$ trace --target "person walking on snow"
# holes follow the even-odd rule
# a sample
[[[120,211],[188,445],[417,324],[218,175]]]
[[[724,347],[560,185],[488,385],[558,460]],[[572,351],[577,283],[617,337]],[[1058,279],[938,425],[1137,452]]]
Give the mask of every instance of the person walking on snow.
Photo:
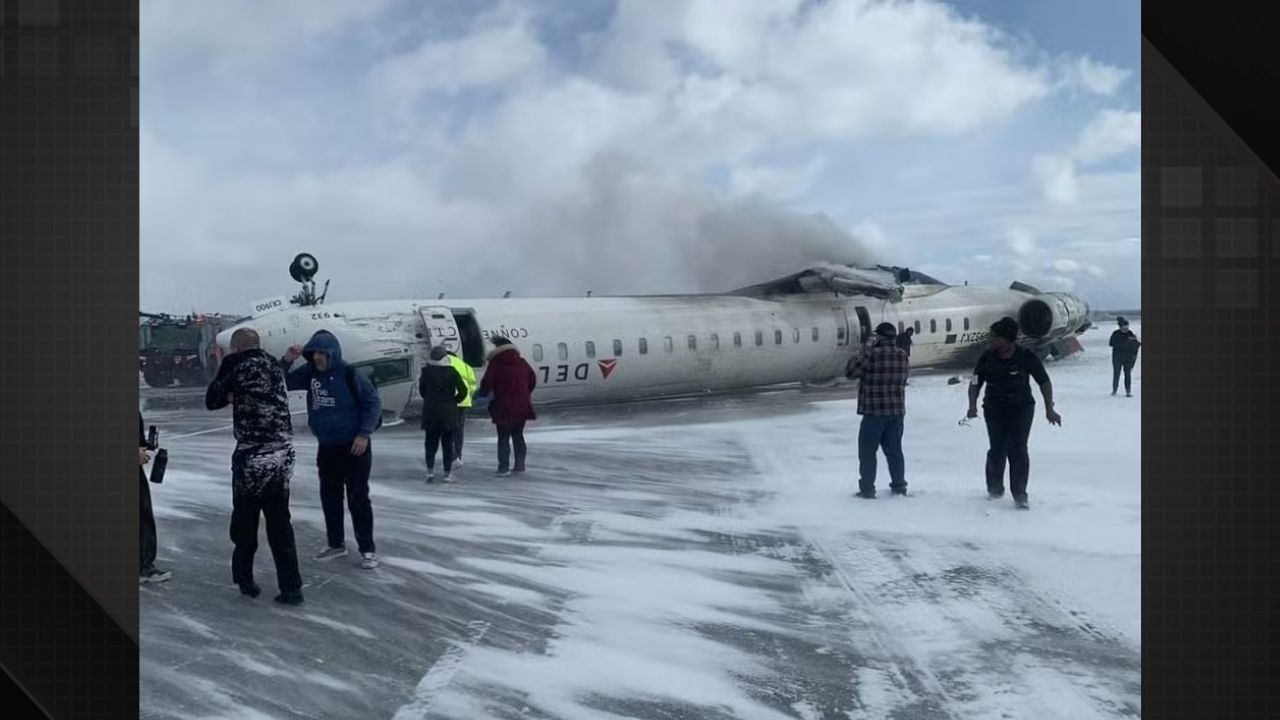
[[[448,355],[449,362],[463,380],[467,388],[466,396],[457,403],[458,420],[453,434],[454,440],[454,468],[460,468],[462,464],[465,425],[468,412],[473,405],[473,397],[477,389],[477,381],[474,369],[453,351],[446,348]]]
[[[428,483],[433,482],[435,478],[434,468],[437,449],[443,449],[443,481],[447,483],[453,482],[452,471],[455,461],[455,435],[459,420],[459,403],[469,393],[466,384],[453,365],[444,347],[438,346],[431,350],[428,362],[422,369],[418,385],[423,404],[421,427],[424,431],[424,444]]]
[[[530,397],[536,386],[536,374],[509,339],[499,336],[491,339],[494,346],[488,357],[489,362],[481,381],[478,395],[491,398],[488,409],[498,435],[498,469],[495,474],[500,477],[509,476],[512,472],[509,462],[513,443],[515,452],[514,474],[523,474],[526,470],[527,449],[523,433],[526,422],[537,419]]]
[[[1141,343],[1129,327],[1129,321],[1123,317],[1117,317],[1118,327],[1110,337],[1110,345],[1112,349],[1113,383],[1112,396],[1117,394],[1121,372],[1123,371],[1125,388],[1127,397],[1132,397],[1131,384],[1131,372],[1136,362]]]
[[[978,399],[984,385],[986,390],[983,406],[983,413],[988,431],[990,444],[985,467],[986,481],[989,498],[997,499],[1003,496],[1006,460],[1009,468],[1009,484],[1016,507],[1024,510],[1029,508],[1026,488],[1029,476],[1029,458],[1027,443],[1035,412],[1035,402],[1028,382],[1034,378],[1044,399],[1047,420],[1053,425],[1061,426],[1061,416],[1055,411],[1052,384],[1041,360],[1031,351],[1016,344],[1019,328],[1015,320],[1006,316],[991,326],[990,347],[978,359],[970,385],[967,418],[976,418],[978,414]]]
[[[858,413],[862,416],[858,440],[860,473],[858,497],[871,500],[876,497],[877,452],[883,448],[891,478],[890,489],[894,496],[906,496],[905,462],[901,443],[904,431],[905,411],[905,389],[909,372],[908,354],[896,343],[896,329],[891,323],[882,323],[875,330],[875,344],[853,359],[846,373],[847,377],[858,380]]]
[[[288,390],[307,390],[308,425],[319,444],[317,463],[328,546],[315,556],[319,561],[346,556],[343,498],[345,492],[363,568],[372,569],[379,565],[373,535],[373,515],[369,483],[373,454],[371,436],[380,425],[381,403],[377,389],[369,380],[343,361],[340,343],[332,333],[320,329],[303,348],[290,347],[281,362],[288,369],[300,355],[307,362],[286,374]]]
[[[234,432],[237,442],[232,458],[233,505],[230,533],[233,544],[232,575],[242,594],[255,599],[261,592],[254,580],[253,564],[258,545],[258,516],[265,516],[267,538],[275,562],[279,594],[275,599],[278,603],[296,605],[303,602],[302,586],[289,507],[289,488],[296,457],[292,443],[293,431],[284,376],[275,359],[261,349],[259,335],[251,329],[243,328],[234,332],[231,339],[232,354],[222,360],[217,375],[206,390],[206,408],[215,411],[232,403]]]

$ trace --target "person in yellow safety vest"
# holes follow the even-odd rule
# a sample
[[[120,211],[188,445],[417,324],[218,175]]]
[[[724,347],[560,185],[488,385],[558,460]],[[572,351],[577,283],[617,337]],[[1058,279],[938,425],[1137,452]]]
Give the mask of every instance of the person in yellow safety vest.
[[[462,359],[457,356],[452,350],[447,350],[450,363],[462,378],[467,388],[467,393],[465,397],[458,405],[459,414],[456,432],[454,434],[454,467],[460,467],[462,463],[462,454],[464,438],[464,427],[467,413],[472,406],[477,384],[475,371]]]

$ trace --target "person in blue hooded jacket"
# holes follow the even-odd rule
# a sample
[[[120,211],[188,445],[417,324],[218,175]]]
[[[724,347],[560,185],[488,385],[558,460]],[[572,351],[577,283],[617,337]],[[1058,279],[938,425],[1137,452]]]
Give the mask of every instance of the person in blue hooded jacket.
[[[325,520],[328,546],[315,556],[320,561],[346,556],[343,498],[344,489],[364,569],[374,569],[379,563],[373,538],[373,514],[369,491],[372,456],[371,436],[377,428],[381,414],[381,402],[376,386],[344,362],[338,338],[326,330],[319,330],[303,348],[291,347],[282,358],[289,390],[307,390],[308,425],[319,444],[317,459],[321,499]],[[299,356],[305,359],[305,364],[289,371]]]

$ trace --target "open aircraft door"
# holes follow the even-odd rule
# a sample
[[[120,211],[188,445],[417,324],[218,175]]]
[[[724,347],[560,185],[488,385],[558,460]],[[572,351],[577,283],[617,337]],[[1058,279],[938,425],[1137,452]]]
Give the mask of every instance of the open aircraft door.
[[[859,341],[859,345],[863,345],[867,343],[871,337],[872,333],[872,328],[869,313],[866,307],[862,306],[858,306],[854,309],[858,318],[860,332]]]
[[[448,350],[460,354],[462,341],[458,326],[450,308],[441,306],[419,307],[418,312],[424,327],[425,348],[423,352],[424,359],[429,350],[438,345],[442,345]]]
[[[837,348],[849,345],[849,326],[847,314],[843,308],[833,308],[832,311],[836,332]]]

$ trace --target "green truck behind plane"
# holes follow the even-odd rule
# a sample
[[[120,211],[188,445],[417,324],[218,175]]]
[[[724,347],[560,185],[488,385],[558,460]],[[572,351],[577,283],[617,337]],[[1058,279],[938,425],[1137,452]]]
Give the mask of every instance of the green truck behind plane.
[[[222,330],[241,322],[244,318],[218,314],[178,316],[140,312],[139,339],[139,368],[147,385],[154,388],[166,388],[174,385],[193,386],[207,384],[216,373],[217,360],[214,354],[216,335]]]

